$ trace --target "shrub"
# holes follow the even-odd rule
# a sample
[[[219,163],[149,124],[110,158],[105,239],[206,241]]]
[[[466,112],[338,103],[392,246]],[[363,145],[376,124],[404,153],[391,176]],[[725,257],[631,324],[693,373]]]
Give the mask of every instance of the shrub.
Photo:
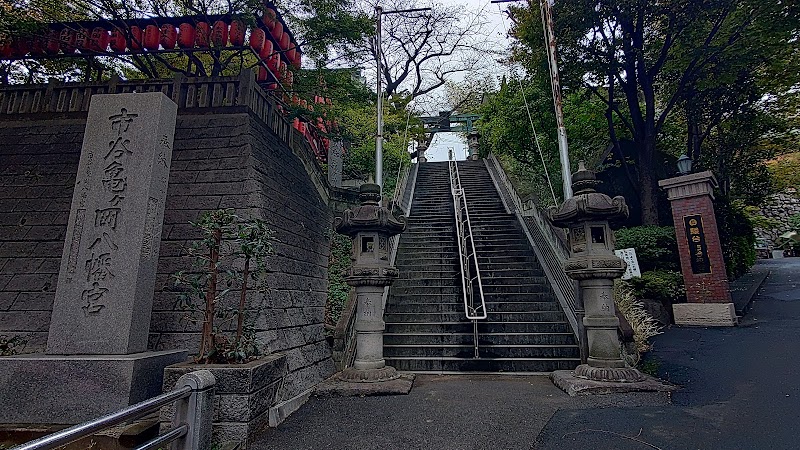
[[[352,264],[351,255],[352,240],[348,236],[332,232],[331,249],[329,260],[328,275],[328,293],[325,311],[325,318],[326,332],[331,333],[331,331],[336,325],[341,315],[344,306],[349,296],[351,287],[345,281],[346,273]]]
[[[685,294],[685,289],[682,274],[679,272],[667,270],[654,270],[656,271],[643,272],[641,277],[634,277],[624,282],[629,285],[635,297],[641,299],[651,299],[659,301],[666,305],[683,301]]]
[[[626,283],[615,283],[614,296],[616,307],[625,318],[633,330],[636,353],[632,355],[623,351],[626,361],[632,366],[637,365],[642,354],[648,351],[651,347],[650,338],[661,333],[659,324],[645,309],[641,302],[637,300],[633,291]]]
[[[745,206],[736,202],[731,202],[724,197],[718,197],[715,203],[715,210],[723,255],[725,260],[728,279],[733,280],[746,273],[756,260],[756,252],[755,248],[756,240],[753,224],[745,212]]]
[[[670,227],[646,226],[638,226],[618,230],[615,234],[616,238],[616,248],[635,248],[641,271],[664,270],[678,270],[680,266],[677,244],[674,228]]]

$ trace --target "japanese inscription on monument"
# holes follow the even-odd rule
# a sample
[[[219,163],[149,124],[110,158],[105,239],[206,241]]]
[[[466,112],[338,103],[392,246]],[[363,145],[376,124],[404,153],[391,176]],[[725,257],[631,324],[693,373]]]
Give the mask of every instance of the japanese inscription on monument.
[[[54,305],[47,351],[52,354],[124,354],[145,351],[152,299],[177,108],[175,104],[161,93],[94,95],[91,100],[72,204],[72,208]]]
[[[709,256],[703,228],[702,215],[689,215],[684,217],[684,223],[688,245],[692,272],[696,274],[711,273],[711,269]]]

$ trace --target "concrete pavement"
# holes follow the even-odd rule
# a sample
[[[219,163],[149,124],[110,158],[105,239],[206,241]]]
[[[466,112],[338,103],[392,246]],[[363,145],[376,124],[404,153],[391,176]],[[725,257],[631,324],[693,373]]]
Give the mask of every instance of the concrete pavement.
[[[655,348],[649,357],[661,378],[685,387],[674,394],[645,393],[571,398],[553,386],[545,376],[419,376],[411,393],[406,396],[354,398],[314,398],[277,428],[266,431],[253,446],[257,449],[560,449],[573,448],[610,449],[800,449],[800,360],[796,357],[800,346],[800,258],[759,261],[772,272],[755,299],[749,314],[737,328],[674,328],[655,338]]]

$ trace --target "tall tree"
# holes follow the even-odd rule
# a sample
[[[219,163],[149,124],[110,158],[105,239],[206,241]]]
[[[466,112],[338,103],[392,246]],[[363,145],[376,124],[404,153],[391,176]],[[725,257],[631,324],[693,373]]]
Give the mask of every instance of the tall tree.
[[[637,150],[637,170],[642,207],[641,218],[644,224],[657,224],[657,142],[668,120],[682,101],[689,99],[700,84],[725,83],[725,76],[715,80],[708,75],[715,69],[735,70],[738,65],[730,62],[743,58],[759,67],[761,76],[770,76],[774,61],[786,59],[786,51],[797,47],[797,2],[767,2],[755,0],[593,0],[580,2],[555,2],[554,12],[564,87],[588,90],[606,105],[609,116],[615,116],[632,136]],[[516,34],[523,44],[531,49],[543,48],[538,8],[519,15]],[[619,143],[609,119],[609,137],[616,147]]]

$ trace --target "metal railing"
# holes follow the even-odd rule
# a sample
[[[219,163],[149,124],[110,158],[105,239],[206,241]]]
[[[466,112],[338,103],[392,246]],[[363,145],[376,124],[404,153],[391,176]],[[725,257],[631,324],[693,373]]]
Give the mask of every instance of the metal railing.
[[[469,212],[456,161],[450,159],[449,164],[451,192],[453,197],[454,211],[454,216],[458,241],[459,261],[461,272],[463,297],[466,317],[473,322],[473,335],[474,357],[479,358],[479,344],[477,326],[477,321],[487,319],[487,313],[481,277],[477,257],[477,253],[475,249]],[[474,298],[477,289],[478,299]]]
[[[58,448],[119,424],[144,417],[172,403],[176,403],[170,430],[138,446],[134,450],[142,450],[163,448],[170,443],[173,450],[207,450],[211,448],[211,426],[215,378],[209,370],[201,370],[186,374],[180,377],[174,390],[101,417],[60,431],[12,448],[12,450],[45,450]]]
[[[584,361],[587,351],[586,344],[583,340],[583,322],[584,310],[578,287],[577,282],[567,276],[563,269],[563,263],[569,256],[569,251],[563,239],[558,236],[556,229],[532,201],[522,202],[513,185],[502,166],[495,156],[491,154],[484,160],[489,172],[499,191],[509,213],[515,214],[533,249],[551,285],[558,300],[565,312],[575,335],[580,339],[581,354]]]

